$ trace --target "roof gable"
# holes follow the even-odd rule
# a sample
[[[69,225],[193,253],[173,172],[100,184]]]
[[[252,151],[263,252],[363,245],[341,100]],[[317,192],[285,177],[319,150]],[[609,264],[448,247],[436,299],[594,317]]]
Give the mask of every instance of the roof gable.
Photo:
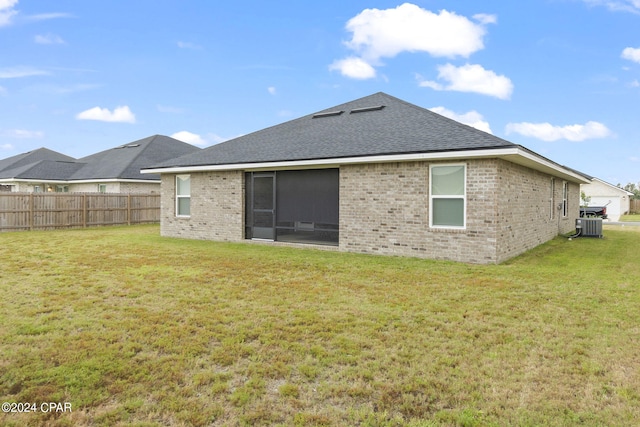
[[[585,184],[583,185],[587,188],[596,184],[600,184],[611,191],[619,192],[623,195],[632,196],[635,194],[624,189],[607,182],[596,177],[592,177],[592,183],[590,184]]]
[[[431,111],[381,92],[336,106],[290,121],[221,143],[203,150],[195,155],[188,155],[159,164],[154,167],[174,167],[305,160],[431,152],[471,150],[504,147],[517,147],[513,143],[447,118]]]

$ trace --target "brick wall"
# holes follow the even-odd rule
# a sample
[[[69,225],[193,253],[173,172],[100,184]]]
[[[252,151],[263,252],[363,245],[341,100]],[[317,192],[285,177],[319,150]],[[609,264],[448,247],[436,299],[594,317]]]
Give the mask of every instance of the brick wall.
[[[579,184],[569,184],[569,213],[566,218],[556,209],[552,220],[550,213],[550,176],[500,159],[480,159],[461,162],[419,162],[346,165],[340,167],[340,236],[339,251],[409,256],[476,263],[497,263],[502,262],[554,237],[559,233],[567,233],[573,230],[579,207]],[[191,218],[175,218],[175,175],[162,174],[161,234],[165,236],[226,241],[242,241],[244,232],[244,177],[241,171],[191,173]],[[465,229],[438,229],[429,227],[429,164],[464,163],[467,167],[467,223]],[[562,202],[562,179],[555,178],[554,206]]]
[[[191,218],[178,218],[175,214],[175,175],[162,174],[161,232],[162,236],[223,241],[239,241],[243,239],[244,231],[244,193],[243,172],[237,171],[224,171],[220,172],[191,173]]]
[[[556,209],[552,220],[550,214],[550,176],[509,162],[497,159],[466,161],[467,169],[467,222],[465,230],[429,228],[429,163],[425,162],[341,166],[340,205],[340,249],[344,251],[412,256],[477,263],[500,263],[561,234],[573,231],[579,207],[579,184],[569,184],[569,213],[566,218]],[[555,178],[555,206],[562,202],[562,179]]]
[[[528,168],[505,161],[500,160],[498,164],[499,187],[497,220],[500,225],[498,231],[497,240],[498,262],[504,261],[551,239],[561,233],[567,233],[575,229],[575,220],[579,215],[579,207],[580,195],[579,184],[568,183],[568,215],[564,218],[562,210],[557,209],[563,200],[563,179],[554,177],[553,218],[551,214],[551,176]]]
[[[429,162],[367,164],[342,166],[340,173],[340,249],[345,251],[394,255],[414,256],[434,259],[457,260],[476,263],[487,263],[496,262],[496,225],[492,218],[495,211],[496,184],[494,175],[495,161],[489,160],[467,161],[467,226],[465,230],[453,229],[429,229]]]

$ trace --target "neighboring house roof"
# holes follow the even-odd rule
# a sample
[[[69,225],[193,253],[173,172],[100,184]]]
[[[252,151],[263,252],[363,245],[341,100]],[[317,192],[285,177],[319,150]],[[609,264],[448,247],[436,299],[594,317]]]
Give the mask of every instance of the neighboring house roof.
[[[187,154],[202,151],[199,148],[167,136],[159,135],[154,135],[79,159],[78,162],[83,162],[84,166],[70,176],[68,180],[119,179],[154,180],[159,180],[159,176],[152,176],[139,174],[141,169],[160,162]]]
[[[65,181],[67,180],[69,176],[84,166],[84,164],[71,161],[62,161],[42,160],[37,162],[6,170],[0,171],[0,179],[25,180]]]
[[[447,118],[431,111],[380,92],[375,94],[336,106],[212,146],[197,153],[176,158],[153,166],[143,173],[153,173],[258,167],[326,165],[332,162],[341,164],[361,162],[414,160],[432,158],[502,157],[514,162],[537,167],[544,171],[559,170],[568,179],[578,182],[588,182],[584,175],[563,167],[516,144]]]
[[[75,161],[75,159],[69,156],[63,154],[43,147],[41,148],[0,160],[0,171],[18,168],[41,161]],[[6,174],[2,174],[3,177]]]
[[[43,148],[27,153],[0,160],[0,180],[10,181],[31,180],[69,182],[109,180],[135,180],[156,181],[160,179],[159,175],[140,175],[140,169],[173,158],[202,150],[197,147],[163,135],[154,135],[79,159],[74,158]]]

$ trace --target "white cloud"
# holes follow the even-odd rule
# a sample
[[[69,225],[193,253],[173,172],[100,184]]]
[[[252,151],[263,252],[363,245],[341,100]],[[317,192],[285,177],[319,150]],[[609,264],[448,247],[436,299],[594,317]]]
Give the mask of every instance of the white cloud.
[[[584,0],[588,5],[593,6],[604,6],[613,11],[619,11],[628,12],[636,14],[640,14],[640,0]]]
[[[640,48],[634,48],[628,47],[623,50],[621,57],[624,59],[630,60],[634,62],[640,63]]]
[[[9,144],[2,144],[1,146],[0,144],[0,149],[3,150],[12,150],[14,148],[13,145]]]
[[[181,141],[187,143],[194,145],[203,146],[207,145],[207,141],[204,140],[200,135],[196,134],[186,131],[182,131],[169,135],[173,138]]]
[[[518,123],[510,123],[506,125],[506,134],[517,133],[525,136],[547,141],[554,141],[564,139],[576,142],[591,139],[605,138],[611,136],[612,132],[603,124],[595,121],[590,121],[583,125],[554,126],[548,123],[530,123],[526,122]]]
[[[374,66],[381,65],[381,58],[391,58],[403,52],[425,52],[436,57],[468,57],[473,53],[484,48],[483,39],[486,33],[485,25],[497,22],[495,15],[479,14],[474,16],[475,22],[466,17],[445,10],[435,13],[410,3],[405,3],[395,8],[385,9],[365,9],[346,23],[346,30],[352,33],[352,38],[344,44],[357,55],[344,59],[335,61],[330,67],[331,70],[340,70],[344,76],[360,79],[375,78]]]
[[[483,38],[486,32],[484,26],[473,22],[467,18],[445,10],[441,11],[437,14],[413,4],[405,3],[393,9],[380,10],[376,9],[366,9],[347,22],[346,29],[353,33],[352,40],[346,43],[349,48],[360,53],[362,57],[370,61],[383,57],[393,57],[402,52],[408,51],[412,52],[423,51],[435,56],[461,56],[466,57],[484,47]]]
[[[0,86],[0,95],[6,95],[7,91],[5,87],[4,89],[4,87]]]
[[[12,67],[4,68],[0,69],[0,79],[18,78],[34,76],[41,75],[47,75],[51,74],[47,71],[31,67],[20,66],[16,67]]]
[[[211,145],[226,141],[227,139],[215,134],[211,133],[207,134],[204,138],[200,135],[187,131],[181,131],[171,135],[171,137],[184,142],[194,145],[200,146],[204,146]]]
[[[434,81],[425,81],[418,75],[420,87],[428,87],[437,90],[468,92],[473,92],[496,97],[500,99],[510,99],[513,89],[513,85],[510,79],[502,75],[498,75],[494,72],[490,70],[486,70],[480,65],[475,64],[473,65],[467,64],[461,67],[457,67],[451,64],[438,66],[439,73],[438,78],[448,83],[444,84]]]
[[[59,36],[54,34],[48,33],[50,34],[40,35],[36,35],[34,38],[34,42],[38,44],[63,44],[65,43],[63,39]]]
[[[376,76],[376,70],[368,63],[360,58],[352,57],[334,61],[329,67],[330,71],[338,70],[344,76],[356,79],[368,79]]]
[[[75,17],[69,13],[59,12],[55,12],[53,13],[46,13],[26,16],[24,17],[27,21],[36,22],[47,20],[63,18],[70,18]]]
[[[459,122],[470,126],[482,131],[489,133],[493,133],[488,122],[484,120],[484,118],[481,114],[474,110],[470,111],[466,113],[459,114],[452,111],[444,107],[440,106],[438,107],[430,108],[429,110],[446,117]]]
[[[11,24],[12,17],[18,13],[14,10],[14,6],[18,3],[18,0],[0,0],[0,27],[7,26]]]
[[[495,15],[487,14],[481,14],[483,13],[479,14],[473,15],[473,18],[482,24],[486,25],[487,24],[496,24],[497,22],[497,18]]]
[[[105,108],[95,107],[77,114],[75,119],[82,120],[92,120],[108,122],[114,122],[135,123],[135,116],[131,111],[128,106],[118,106],[112,112]]]
[[[276,95],[277,92],[275,87],[271,86],[272,87],[268,87],[267,90],[271,95]]]
[[[22,139],[38,139],[44,137],[44,132],[40,131],[33,131],[21,129],[9,129],[1,132],[0,131],[0,135],[7,138]]]
[[[640,87],[640,81],[638,81],[637,79],[635,80],[634,81],[630,83],[630,86],[635,88]],[[1,94],[1,90],[0,92]]]

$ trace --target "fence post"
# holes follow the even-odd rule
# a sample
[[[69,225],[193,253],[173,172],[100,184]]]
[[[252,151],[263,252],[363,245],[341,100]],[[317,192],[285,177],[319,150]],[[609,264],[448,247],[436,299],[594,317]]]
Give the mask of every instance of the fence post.
[[[131,226],[131,193],[128,193],[127,196],[127,225]]]
[[[33,193],[29,193],[29,230],[31,231],[33,230],[34,216],[34,195]]]
[[[82,218],[83,228],[86,228],[87,216],[87,211],[86,194],[83,193],[82,196],[82,207],[83,205],[82,214]]]

